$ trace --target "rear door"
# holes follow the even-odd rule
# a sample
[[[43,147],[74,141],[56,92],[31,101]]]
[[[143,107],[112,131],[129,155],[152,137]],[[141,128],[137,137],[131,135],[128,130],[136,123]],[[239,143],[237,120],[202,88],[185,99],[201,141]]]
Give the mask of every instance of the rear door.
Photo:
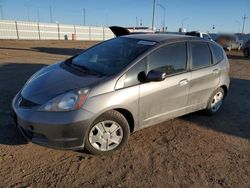
[[[215,89],[218,87],[220,74],[219,64],[213,64],[212,58],[212,54],[209,46],[207,42],[197,41],[191,41],[193,42],[189,42],[191,58],[191,72],[190,89],[189,93],[188,106],[196,110],[206,107],[208,100]]]
[[[187,46],[186,42],[177,42],[179,43],[170,44],[162,47],[151,53],[147,58],[147,66],[148,72],[151,70],[158,70],[167,73],[168,77],[164,80],[159,82],[152,82],[141,84],[140,87],[139,112],[140,116],[140,125],[147,126],[158,123],[170,118],[183,114],[185,110],[187,104],[189,87],[189,82],[191,74],[187,69]]]

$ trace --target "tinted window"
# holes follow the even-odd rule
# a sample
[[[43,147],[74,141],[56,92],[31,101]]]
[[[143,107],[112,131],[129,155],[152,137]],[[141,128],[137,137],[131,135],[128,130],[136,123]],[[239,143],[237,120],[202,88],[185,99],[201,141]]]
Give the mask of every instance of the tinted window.
[[[129,38],[124,37],[120,37],[101,43],[94,47],[87,50],[72,60],[72,63],[79,66],[84,66],[87,70],[91,70],[106,75],[111,75],[117,73],[130,63],[136,58],[154,45],[155,45],[155,42],[145,41]]]
[[[146,72],[146,59],[145,59],[140,62],[139,62],[131,68],[130,69],[126,74],[125,82],[124,86],[127,87],[139,84],[140,83],[138,77],[139,73],[142,72]]]
[[[207,66],[211,64],[211,55],[210,50],[207,43],[203,42],[193,42],[191,43],[192,55],[192,67],[193,69],[202,67]]]
[[[223,58],[223,54],[222,50],[219,46],[214,44],[210,44],[211,47],[214,55],[215,61],[214,63],[216,63],[220,62]]]
[[[196,32],[187,32],[186,35],[193,36],[201,37],[200,36],[200,34]]]
[[[204,39],[210,40],[211,38],[206,34],[204,34],[202,35]]]
[[[148,65],[149,71],[155,69],[165,72],[169,75],[170,74],[172,74],[184,71],[186,68],[186,64],[187,60],[186,56],[186,43],[178,43],[174,44],[168,45],[159,49],[148,56]]]

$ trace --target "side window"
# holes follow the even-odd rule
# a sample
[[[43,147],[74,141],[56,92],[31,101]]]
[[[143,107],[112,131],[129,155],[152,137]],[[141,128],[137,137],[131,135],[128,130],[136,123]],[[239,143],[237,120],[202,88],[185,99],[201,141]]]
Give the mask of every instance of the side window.
[[[131,68],[130,69],[126,74],[125,79],[124,87],[127,87],[139,84],[140,82],[138,78],[139,73],[144,71],[145,73],[146,71],[146,59],[145,59],[140,62],[139,62],[136,64]]]
[[[211,48],[212,48],[212,52],[213,52],[215,58],[215,62],[213,63],[217,63],[220,62],[223,58],[223,54],[222,50],[218,45],[214,44],[210,44]]]
[[[207,34],[203,34],[203,38],[209,40],[211,39]]]
[[[192,55],[192,68],[194,69],[211,65],[211,53],[208,44],[204,42],[193,42],[191,43]]]
[[[186,70],[187,64],[187,56],[186,43],[182,42],[174,44],[171,44],[163,47],[157,50],[148,56],[148,71],[155,69],[164,72],[166,72],[168,75],[180,72]]]

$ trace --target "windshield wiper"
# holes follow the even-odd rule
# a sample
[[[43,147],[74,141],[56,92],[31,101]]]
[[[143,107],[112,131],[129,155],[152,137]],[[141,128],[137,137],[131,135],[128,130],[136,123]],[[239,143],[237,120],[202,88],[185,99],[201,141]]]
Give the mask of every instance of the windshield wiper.
[[[74,66],[77,67],[85,71],[86,72],[90,72],[96,75],[105,76],[105,75],[101,73],[88,68],[86,66],[77,64],[71,63],[73,67]]]
[[[67,65],[72,67],[77,70],[82,72],[91,73],[96,75],[105,76],[104,74],[100,73],[86,67],[86,66],[73,63],[72,59],[73,60],[77,55],[74,55],[76,56],[73,56],[70,58],[66,60],[65,61],[65,62]]]
[[[72,64],[72,60],[80,54],[77,54],[73,56],[68,59],[65,60],[65,63],[70,64]]]
[[[71,62],[71,64],[72,66],[77,68],[78,69],[85,71],[84,72],[90,71],[93,72],[85,66],[77,64]]]
[[[86,67],[86,66],[73,63],[73,59],[79,55],[80,54],[77,54],[73,56],[66,60],[65,59],[65,64],[74,68],[82,72],[86,72],[90,73],[91,71],[91,73],[96,75],[105,76],[105,74],[95,71]]]

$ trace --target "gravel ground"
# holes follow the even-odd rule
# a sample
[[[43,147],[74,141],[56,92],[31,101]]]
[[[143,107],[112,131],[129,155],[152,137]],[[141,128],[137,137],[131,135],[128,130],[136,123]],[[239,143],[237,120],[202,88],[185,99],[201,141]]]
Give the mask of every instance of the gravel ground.
[[[0,41],[0,166],[0,187],[122,187],[250,187],[250,65],[250,59],[243,58],[240,52],[229,52],[231,84],[229,92],[222,111],[213,117],[209,117],[200,113],[194,113],[147,128],[132,134],[128,144],[122,149],[109,156],[95,156],[80,152],[55,150],[28,143],[23,138],[11,122],[10,111],[10,104],[13,97],[31,75],[43,66],[62,60],[94,44],[93,42],[66,41],[7,41]]]

